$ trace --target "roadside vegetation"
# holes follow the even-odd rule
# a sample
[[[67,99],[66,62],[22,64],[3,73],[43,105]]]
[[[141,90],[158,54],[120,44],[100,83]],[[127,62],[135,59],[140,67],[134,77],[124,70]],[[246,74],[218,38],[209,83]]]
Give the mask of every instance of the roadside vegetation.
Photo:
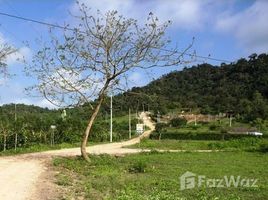
[[[264,175],[268,172],[266,166],[268,162],[268,143],[266,127],[262,127],[264,131],[264,135],[260,137],[246,135],[245,133],[228,137],[230,129],[228,119],[223,119],[219,122],[193,123],[188,123],[183,119],[173,119],[166,123],[156,123],[156,129],[152,134],[150,138],[143,139],[140,143],[130,146],[126,146],[126,148],[133,148],[150,149],[151,153],[145,153],[134,155],[127,155],[122,157],[105,155],[97,156],[92,156],[92,163],[85,165],[81,158],[55,158],[53,162],[55,169],[60,172],[57,176],[57,184],[62,186],[66,192],[63,199],[81,198],[82,199],[135,200],[139,199],[143,200],[152,200],[201,199],[205,200],[214,199],[225,200],[256,199],[264,199],[268,198],[267,188],[268,178]],[[180,182],[179,177],[187,171],[210,178],[222,178],[225,176],[237,176],[254,179],[258,179],[257,187],[225,187],[221,188],[205,186],[187,190],[180,190]],[[243,127],[249,129],[255,125],[238,122],[234,120],[231,128]],[[170,153],[169,150],[182,150],[183,152]],[[211,152],[193,152],[199,150],[211,150]],[[167,152],[161,153],[157,150],[166,150]]]
[[[69,109],[66,109],[66,116],[62,116],[62,110],[52,110],[41,108],[34,106],[29,106],[21,104],[15,105],[12,104],[8,105],[0,106],[0,155],[9,155],[42,151],[65,148],[80,147],[81,143],[81,136],[84,130],[84,127],[87,122],[86,114],[88,107],[86,106]],[[88,144],[104,143],[109,141],[110,119],[109,112],[104,109],[97,119],[93,127],[93,131]],[[129,139],[129,116],[121,112],[120,115],[115,115],[113,119],[113,141],[119,141]],[[135,118],[137,116],[133,114],[131,115],[132,121],[132,132],[134,138],[135,136],[135,127],[139,120]],[[51,129],[51,125],[56,125],[55,130]],[[16,114],[16,120],[14,117]]]
[[[120,141],[129,139],[128,115],[129,107],[131,111],[132,136],[135,136],[135,125],[140,121],[135,117],[139,111],[146,109],[149,104],[152,111],[151,118],[157,122],[155,131],[147,139],[143,139],[140,143],[125,148],[133,148],[150,149],[152,153],[144,153],[135,155],[115,156],[102,155],[91,157],[91,163],[85,162],[81,157],[69,158],[54,158],[53,162],[55,170],[58,171],[56,183],[64,188],[64,199],[77,199],[140,200],[212,199],[231,199],[235,200],[246,199],[268,199],[268,180],[267,176],[268,150],[268,124],[266,87],[257,88],[262,84],[263,79],[248,83],[249,93],[237,92],[227,99],[222,98],[222,94],[219,90],[216,95],[207,91],[202,96],[207,74],[215,78],[222,75],[213,66],[203,65],[191,69],[186,69],[181,72],[175,72],[163,77],[159,81],[155,81],[143,88],[132,88],[134,92],[147,93],[154,92],[154,95],[135,98],[128,93],[120,94],[114,97],[113,141]],[[66,109],[66,115],[63,115],[64,110],[52,110],[29,106],[12,104],[0,106],[0,155],[8,155],[80,146],[81,138],[88,120],[88,116],[92,114],[88,104],[77,107]],[[180,191],[179,178],[186,171],[212,178],[220,178],[232,175],[258,179],[258,187],[218,188],[209,188],[203,187]],[[103,143],[109,141],[109,97],[105,96],[98,116],[92,128],[92,133],[89,138],[90,144]],[[189,85],[188,80],[197,80],[194,75],[187,79],[188,75],[197,71],[201,73],[203,82],[194,84],[193,88],[197,95],[192,91],[188,95],[203,97],[201,98],[193,98],[192,102],[185,101],[186,96],[173,97],[184,99],[163,99],[163,95],[168,98],[177,93],[170,91],[165,95],[156,93],[165,90],[168,82],[162,80],[170,80],[173,85],[175,79],[186,82],[180,94],[184,94]],[[263,63],[267,63],[267,55],[254,56],[248,61],[240,60],[236,65],[238,72],[232,66],[223,65],[220,69],[233,80],[237,80],[232,76],[240,76],[243,70],[250,72],[250,64],[261,65],[255,70],[260,73],[265,71]],[[201,115],[205,116],[210,120],[186,120],[186,115],[196,116]],[[183,152],[169,153],[171,152],[160,153],[156,150],[182,150]],[[228,83],[224,82],[224,91],[240,91],[237,89],[231,90]],[[264,134],[259,136],[247,134],[253,131]],[[211,152],[201,153],[196,150],[211,150]],[[219,84],[210,80],[211,87]],[[224,99],[220,104],[215,103],[217,99]],[[56,128],[52,130],[51,126],[55,124]]]
[[[267,189],[268,178],[266,175],[268,172],[267,166],[268,160],[268,155],[261,153],[254,153],[241,151],[239,152],[184,153],[158,153],[156,152],[133,155],[128,155],[124,157],[115,157],[106,155],[98,156],[92,156],[92,163],[87,164],[80,158],[56,158],[53,160],[55,169],[60,172],[57,176],[57,184],[62,186],[65,192],[62,199],[87,199],[132,200],[154,200],[199,199],[221,199],[230,200],[251,199],[262,200],[268,198]],[[225,188],[209,188],[203,187],[180,191],[180,186],[179,177],[187,171],[200,175],[204,175],[209,178],[222,178],[226,175],[231,175],[244,177],[258,179],[258,188],[243,187],[233,188],[235,187]]]
[[[127,148],[138,148],[156,150],[179,150],[188,151],[209,150],[232,151],[259,151],[261,152],[266,151],[265,146],[267,149],[268,145],[268,140],[266,139],[252,138],[244,138],[240,139],[236,139],[225,141],[198,140],[169,140],[171,139],[158,140],[144,139],[138,144],[133,145],[131,146],[127,146]]]

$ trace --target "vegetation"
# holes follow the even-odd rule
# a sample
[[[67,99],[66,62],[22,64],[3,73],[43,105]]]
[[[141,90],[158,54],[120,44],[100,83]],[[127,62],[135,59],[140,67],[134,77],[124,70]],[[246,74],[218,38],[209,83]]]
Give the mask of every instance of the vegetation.
[[[260,151],[264,153],[268,153],[268,141],[263,141],[265,142],[261,143],[260,147]]]
[[[13,103],[9,105],[4,105],[0,107],[0,151],[5,150],[11,150],[12,153],[15,148],[15,141],[17,141],[17,147],[15,152],[19,153],[21,152],[38,151],[38,147],[41,150],[54,149],[62,145],[67,147],[64,143],[68,143],[70,148],[76,146],[80,143],[82,134],[87,121],[87,113],[88,106],[83,106],[70,109],[66,109],[67,116],[62,117],[62,110],[51,110],[34,106],[30,106],[21,104],[14,105]],[[90,138],[92,142],[104,142],[109,140],[109,115],[107,111],[103,109],[93,127],[91,138]],[[118,117],[115,109],[115,115],[113,123],[114,125],[113,130],[114,132],[113,137],[114,141],[123,140],[129,138],[128,116],[122,116]],[[135,125],[138,121],[133,114],[132,117],[132,133],[135,134]],[[56,125],[56,129],[52,130],[50,125]],[[54,142],[51,146],[51,139],[54,134]]]
[[[141,141],[141,143],[126,147],[129,148],[138,148],[156,150],[182,150],[186,151],[205,150],[213,150],[236,151],[252,151],[267,152],[267,145],[268,139],[252,138],[243,138],[239,139],[233,139],[226,141],[198,140],[173,140],[169,139],[157,140],[145,139]]]
[[[7,59],[9,55],[10,57],[10,55],[15,53],[17,50],[15,49],[10,45],[2,40],[1,39],[0,48],[0,76],[4,76],[8,75],[7,64]]]
[[[254,54],[247,60],[243,58],[232,64],[223,64],[220,66],[215,66],[208,64],[203,64],[189,68],[185,68],[181,71],[175,71],[163,76],[144,87],[138,88],[133,88],[130,92],[118,96],[118,101],[126,110],[129,106],[141,108],[144,104],[146,109],[148,104],[151,110],[159,111],[161,114],[165,114],[168,110],[178,109],[176,110],[190,110],[206,114],[230,113],[243,121],[252,121],[258,118],[263,119],[267,119],[268,115],[268,84],[267,80],[268,74],[268,54],[262,54],[258,55]]]
[[[57,183],[64,186],[67,191],[64,195],[63,199],[81,198],[90,199],[137,200],[135,199],[147,200],[166,199],[164,200],[189,199],[223,199],[227,200],[254,199],[258,200],[267,199],[268,179],[266,175],[268,173],[266,164],[268,160],[267,154],[257,153],[251,153],[250,152],[225,152],[203,153],[146,153],[121,157],[114,157],[105,155],[99,156],[92,156],[92,163],[85,165],[84,161],[79,158],[54,158],[54,165],[56,170],[61,172],[57,176]],[[222,178],[225,176],[237,176],[258,179],[257,183],[258,187],[252,188],[251,187],[209,188],[203,187],[180,191],[180,186],[179,177],[187,171],[189,171],[199,175],[203,175],[209,178]],[[138,170],[133,173],[133,171],[129,169],[133,166],[138,169],[143,169],[144,165],[141,163],[146,163],[145,170]],[[141,173],[137,171],[144,171]]]
[[[14,148],[11,148],[5,151],[1,151],[0,154],[0,156],[7,156],[21,154],[30,153],[46,151],[51,150],[55,150],[67,148],[71,148],[78,147],[80,146],[80,142],[78,143],[72,143],[74,144],[66,143],[56,144],[52,146],[47,144],[35,144],[30,146],[26,148],[27,147],[19,147],[15,150]],[[90,143],[91,145],[96,143]]]
[[[147,16],[145,23],[138,23],[138,20],[121,16],[117,11],[108,11],[104,13],[97,11],[96,15],[92,15],[92,11],[82,2],[76,1],[77,5],[79,9],[78,16],[72,16],[77,23],[71,31],[68,24],[61,34],[52,30],[52,32],[49,43],[45,43],[35,55],[33,61],[33,65],[29,67],[30,74],[37,78],[38,83],[29,88],[42,95],[50,102],[55,105],[64,106],[71,106],[83,105],[85,102],[91,105],[92,114],[88,116],[88,122],[85,127],[85,130],[82,136],[81,153],[85,160],[90,161],[86,149],[87,142],[91,132],[93,125],[108,92],[114,92],[118,89],[124,89],[123,82],[128,80],[126,77],[135,70],[140,69],[146,70],[156,67],[162,67],[175,66],[181,63],[181,60],[187,49],[181,53],[168,45],[172,42],[166,37],[165,33],[171,22],[160,22],[158,18],[151,13]],[[91,104],[92,99],[95,99],[95,105]]]
[[[258,56],[251,56],[249,60],[242,59],[230,65],[223,65],[217,67],[206,64],[200,65],[177,72],[173,72],[159,79],[154,81],[147,86],[142,88],[133,88],[131,91],[115,96],[114,101],[114,113],[116,118],[114,124],[115,135],[115,140],[120,140],[128,137],[127,117],[120,117],[127,115],[129,107],[135,113],[142,109],[142,105],[149,103],[151,110],[162,110],[164,114],[175,107],[178,112],[185,108],[191,108],[193,112],[199,110],[203,113],[215,113],[231,111],[235,118],[233,122],[238,127],[244,126],[253,127],[266,134],[268,130],[268,120],[266,120],[267,95],[265,77],[267,76],[266,67],[268,55],[262,54]],[[15,148],[15,141],[17,141],[17,148],[28,147],[41,144],[50,144],[52,132],[50,125],[56,125],[55,134],[55,144],[66,143],[76,143],[81,141],[81,137],[88,120],[88,116],[92,114],[91,106],[95,107],[98,101],[95,101],[71,108],[66,108],[67,116],[62,118],[62,110],[53,110],[20,104],[16,105],[16,121],[15,118],[15,104],[5,105],[0,107],[0,150]],[[165,124],[156,124],[155,138],[170,139],[174,137],[178,139],[198,139],[200,134],[204,135],[204,140],[216,137],[219,139],[229,131],[228,122],[222,120],[207,124],[202,124],[198,123],[196,127],[193,124],[181,125],[179,129],[175,127],[178,120],[174,119],[170,126]],[[106,95],[98,116],[92,128],[91,141],[98,142],[107,141],[108,137],[109,121],[109,99]],[[133,98],[134,93],[139,94]],[[240,87],[242,92],[237,92]],[[133,124],[138,123],[134,119]],[[152,115],[153,120],[157,117]],[[192,102],[191,107],[188,102]],[[177,137],[174,133],[181,136]],[[143,95],[145,91],[147,95]],[[180,87],[173,87],[177,85]]]
[[[171,118],[170,125],[173,127],[178,127],[176,128],[184,126],[187,124],[187,120],[183,118],[173,118],[172,120]]]
[[[229,124],[229,119],[223,117],[223,119],[211,121],[212,122],[197,122],[197,124],[193,123],[184,124],[179,127],[174,127],[171,122],[167,123],[156,123],[156,129],[150,136],[151,139],[166,139],[189,140],[227,140],[243,138],[253,138],[257,136],[255,136],[246,134],[252,130],[256,130],[260,131],[264,134],[261,138],[268,138],[268,125],[267,120],[261,120],[257,119],[251,123],[243,123],[238,120],[233,120],[231,128]],[[175,117],[174,120],[178,120]]]

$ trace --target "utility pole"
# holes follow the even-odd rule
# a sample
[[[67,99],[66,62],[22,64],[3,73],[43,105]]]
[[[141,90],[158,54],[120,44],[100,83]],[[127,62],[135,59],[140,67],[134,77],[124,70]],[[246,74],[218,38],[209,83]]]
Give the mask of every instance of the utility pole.
[[[112,120],[113,116],[113,110],[112,112],[113,106],[113,101],[112,97],[113,99],[112,94],[111,92],[110,103],[110,142],[112,142],[113,138],[112,139],[113,129],[113,118]]]
[[[15,123],[15,131],[14,129],[15,133],[15,152],[17,149],[17,145],[18,137],[16,128],[17,118],[17,107],[15,102],[15,111],[14,115]]]
[[[52,130],[51,135],[51,137],[50,140],[51,138],[50,143],[52,147],[55,143],[55,133],[56,125],[51,125],[50,127]]]
[[[131,139],[131,109],[129,107],[129,139]]]
[[[232,127],[232,116],[230,114],[229,121],[229,126]]]

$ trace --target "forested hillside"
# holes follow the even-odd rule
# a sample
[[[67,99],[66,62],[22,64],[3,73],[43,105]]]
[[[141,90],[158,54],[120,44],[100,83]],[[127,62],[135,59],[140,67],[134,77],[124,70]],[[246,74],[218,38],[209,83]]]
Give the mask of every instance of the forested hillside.
[[[166,113],[169,110],[190,110],[197,113],[205,113],[214,114],[230,112],[238,119],[248,122],[259,118],[264,119],[268,118],[268,54],[255,55],[255,54],[246,59],[240,59],[235,63],[218,66],[214,66],[209,64],[203,64],[189,68],[186,68],[181,71],[175,71],[163,76],[144,87],[138,88],[134,88],[126,93],[120,94],[114,97],[114,102],[113,109],[115,117],[127,115],[130,107],[132,113],[143,110],[153,110],[162,114]],[[7,148],[14,146],[14,141],[15,133],[19,133],[18,140],[19,145],[26,146],[35,143],[49,143],[51,131],[51,125],[57,124],[55,140],[57,143],[66,142],[78,142],[85,128],[91,112],[89,105],[66,109],[67,116],[61,116],[62,109],[51,110],[34,106],[29,106],[21,104],[12,104],[0,106],[0,141],[7,139]],[[92,139],[100,141],[107,139],[109,127],[110,98],[106,97],[93,129]],[[128,122],[121,123],[115,123],[114,127],[117,132],[117,138],[123,138],[127,136]]]
[[[63,115],[63,109],[56,109],[52,110],[31,105],[17,104],[10,104],[6,105],[0,106],[0,150],[13,149],[17,143],[17,147],[29,147],[34,145],[47,144],[51,144],[52,133],[53,135],[54,144],[69,143],[76,143],[81,141],[81,136],[85,129],[88,119],[91,114],[91,110],[89,105],[85,105],[78,107],[65,109],[67,115]],[[109,137],[110,120],[109,119],[109,108],[105,103],[93,127],[92,133],[90,136],[90,141],[98,142],[101,141],[108,141]],[[123,113],[121,112],[115,112],[113,123],[113,139],[115,141],[127,138],[129,134],[128,117],[117,117]],[[132,129],[134,129],[137,120],[132,116]],[[53,131],[51,125],[57,126]],[[115,106],[115,111],[117,110]]]
[[[241,59],[234,63],[230,64],[221,64],[221,66],[215,66],[208,64],[202,64],[189,68],[185,68],[181,71],[175,71],[164,76],[152,82],[145,87],[135,88],[123,95],[119,95],[118,101],[127,109],[129,106],[134,108],[138,106],[141,110],[144,103],[145,110],[149,104],[149,109],[158,110],[163,113],[168,109],[191,109],[197,112],[214,114],[230,112],[241,116],[246,120],[252,120],[256,118],[267,118],[268,114],[268,106],[267,102],[268,94],[268,54],[263,54],[259,55],[253,54],[247,59]]]

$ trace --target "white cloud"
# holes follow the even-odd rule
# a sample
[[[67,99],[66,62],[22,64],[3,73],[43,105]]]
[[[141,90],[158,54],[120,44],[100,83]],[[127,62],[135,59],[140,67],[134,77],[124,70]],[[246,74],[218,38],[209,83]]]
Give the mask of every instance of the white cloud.
[[[130,81],[136,84],[140,83],[142,80],[143,79],[141,74],[137,72],[132,73],[129,77],[129,81]]]
[[[31,49],[27,47],[23,47],[16,50],[18,51],[12,54],[7,57],[7,64],[10,65],[18,64],[20,63],[31,59],[32,55]]]
[[[268,45],[268,28],[267,24],[268,14],[268,1],[264,0],[252,1],[251,5],[247,2],[228,0],[220,0],[218,1],[212,0],[134,0],[80,0],[89,7],[92,8],[92,12],[98,9],[105,13],[108,10],[118,10],[123,15],[127,17],[132,17],[141,21],[143,21],[147,16],[149,12],[153,12],[162,21],[171,20],[173,23],[172,28],[176,29],[176,31],[183,30],[191,31],[198,31],[202,30],[204,32],[215,31],[214,27],[222,33],[226,32],[234,36],[240,48],[244,49],[247,54],[255,51],[258,53],[267,51]],[[77,7],[74,3],[71,7],[71,11],[75,13],[78,11]],[[195,34],[194,32],[189,33]]]
[[[56,108],[56,106],[52,104],[47,100],[45,99],[40,99],[42,100],[35,101],[33,102],[32,100],[32,104],[36,105],[40,107],[44,107],[45,108],[46,107],[51,109]]]
[[[0,32],[0,45],[5,43],[4,35]]]
[[[30,60],[32,56],[32,52],[31,49],[25,46],[18,48],[13,45],[12,46],[12,42],[0,32],[0,45],[7,44],[11,46],[15,49],[17,49],[18,50],[14,53],[9,55],[6,59],[6,63],[9,65],[13,65],[18,64],[25,61]]]
[[[132,73],[128,76],[128,85],[129,87],[138,86],[138,87],[143,86],[148,82],[148,79],[147,75],[144,74],[146,74],[144,70],[144,72],[138,72],[136,71]]]
[[[0,96],[0,105],[12,103],[21,103],[29,105],[34,105],[42,107],[55,108],[55,106],[45,99],[41,97],[31,97],[25,94],[24,91],[24,86],[19,82],[8,80],[8,83],[0,87],[0,93],[2,94],[6,94]]]
[[[94,10],[98,9],[102,12],[105,12],[109,10],[117,10],[123,15],[127,17],[132,17],[139,20],[143,21],[151,11],[162,21],[172,20],[173,25],[182,29],[191,30],[198,29],[202,28],[208,19],[209,19],[208,10],[212,11],[214,14],[214,9],[220,4],[225,4],[230,1],[218,3],[213,0],[163,0],[145,0],[147,1],[139,0],[97,0],[99,1],[91,0],[82,0],[79,2],[83,3]],[[77,13],[78,9],[76,4],[71,5],[71,10],[73,13]]]
[[[56,106],[50,103],[48,100],[44,99],[40,99],[26,98],[22,98],[20,99],[16,99],[13,101],[11,102],[19,104],[17,103],[21,103],[20,104],[33,105],[45,108],[49,108],[52,109],[56,108]],[[8,101],[7,103],[9,103]]]
[[[242,48],[243,48],[249,53],[257,52],[255,53],[267,52],[268,48],[268,27],[267,23],[268,15],[268,1],[263,0],[259,0],[254,2],[251,6],[244,10],[236,13],[227,12],[220,15],[216,23],[217,30],[228,33],[233,34],[238,41]]]

